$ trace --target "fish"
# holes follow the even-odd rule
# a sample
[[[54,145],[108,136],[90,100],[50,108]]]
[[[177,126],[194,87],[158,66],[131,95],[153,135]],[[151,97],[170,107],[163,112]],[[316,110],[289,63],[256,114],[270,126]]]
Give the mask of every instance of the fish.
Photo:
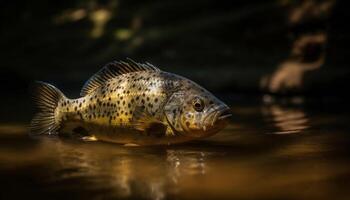
[[[80,93],[80,97],[76,99],[67,98],[59,89],[48,83],[38,81],[32,91],[32,95],[38,109],[30,124],[30,135],[53,135],[77,137],[85,141],[102,141],[128,145],[165,145],[176,144],[211,136],[223,129],[232,115],[229,107],[207,90],[196,83],[182,76],[161,70],[148,62],[140,63],[128,58],[124,61],[114,61],[107,64],[86,82]]]

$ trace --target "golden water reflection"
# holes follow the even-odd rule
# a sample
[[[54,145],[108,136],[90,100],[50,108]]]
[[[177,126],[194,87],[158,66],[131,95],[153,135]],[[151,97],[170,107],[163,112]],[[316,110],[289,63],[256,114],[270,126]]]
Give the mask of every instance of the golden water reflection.
[[[310,141],[301,141],[300,143],[286,144],[268,153],[258,154],[259,153],[232,157],[229,152],[210,150],[201,147],[161,148],[154,149],[135,147],[116,147],[112,145],[100,144],[79,144],[59,141],[49,141],[46,145],[53,147],[60,164],[56,166],[51,182],[56,183],[62,183],[77,180],[83,180],[89,183],[82,190],[110,191],[102,196],[108,198],[128,198],[165,199],[176,197],[188,199],[198,198],[209,199],[234,197],[239,198],[254,198],[258,196],[268,198],[293,196],[293,198],[304,199],[308,197],[323,199],[324,195],[333,194],[334,183],[328,180],[348,174],[349,162],[344,162],[342,166],[337,163],[332,163],[317,159],[320,153],[324,153],[322,145],[309,144]],[[295,157],[300,162],[288,162],[283,159]],[[306,186],[309,190],[303,190]]]
[[[310,126],[308,125],[309,121],[308,118],[306,114],[301,108],[289,107],[285,107],[281,105],[268,105],[270,106],[263,107],[263,111],[262,112],[266,117],[268,119],[273,121],[272,125],[273,124],[277,129],[278,130],[272,133],[276,134],[287,134],[300,133],[306,130]]]
[[[90,177],[94,184],[90,187],[101,187],[113,188],[113,192],[109,194],[111,198],[114,197],[121,197],[126,198],[142,194],[144,197],[152,199],[164,199],[168,193],[179,193],[179,184],[183,181],[184,177],[192,177],[196,179],[206,174],[207,167],[206,160],[209,154],[202,151],[192,150],[156,149],[147,149],[149,148],[112,146],[105,148],[105,144],[80,144],[58,141],[45,141],[43,145],[53,147],[59,160],[59,164],[56,168],[58,176],[53,177],[52,181],[63,181],[71,179],[79,179],[85,177]]]

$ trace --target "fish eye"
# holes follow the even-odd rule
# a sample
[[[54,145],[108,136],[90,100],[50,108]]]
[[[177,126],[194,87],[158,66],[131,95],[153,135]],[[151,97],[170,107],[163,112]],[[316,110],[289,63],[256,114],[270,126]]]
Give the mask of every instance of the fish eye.
[[[204,107],[204,103],[203,100],[197,97],[195,99],[194,97],[193,104],[193,108],[198,112],[199,112],[203,111]]]

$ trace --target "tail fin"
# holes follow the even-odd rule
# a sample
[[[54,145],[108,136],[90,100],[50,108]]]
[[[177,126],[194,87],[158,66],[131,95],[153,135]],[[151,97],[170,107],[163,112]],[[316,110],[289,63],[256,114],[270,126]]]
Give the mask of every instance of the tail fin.
[[[31,134],[37,135],[44,134],[56,134],[59,127],[59,125],[56,119],[55,113],[57,107],[60,100],[65,97],[62,92],[53,86],[47,83],[41,82],[36,82],[36,86],[33,89],[33,99],[36,104],[39,111],[34,117],[31,122],[30,129]]]

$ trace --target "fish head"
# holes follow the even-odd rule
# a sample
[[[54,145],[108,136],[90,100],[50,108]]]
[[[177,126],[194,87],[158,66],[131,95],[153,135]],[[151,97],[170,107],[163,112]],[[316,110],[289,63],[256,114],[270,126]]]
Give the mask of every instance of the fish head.
[[[188,87],[184,90],[173,94],[165,107],[165,113],[170,125],[178,132],[189,137],[193,137],[197,138],[210,136],[220,131],[227,125],[228,119],[231,115],[231,110],[226,104],[221,101],[208,91],[198,86],[190,89]]]

